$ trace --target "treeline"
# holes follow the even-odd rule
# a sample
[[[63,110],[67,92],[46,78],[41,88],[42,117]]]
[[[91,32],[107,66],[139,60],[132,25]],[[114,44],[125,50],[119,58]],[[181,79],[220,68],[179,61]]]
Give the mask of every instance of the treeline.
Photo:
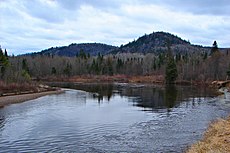
[[[8,57],[7,53],[4,54],[1,48],[0,56],[1,62],[1,79],[7,82],[21,82],[30,80],[34,78],[37,79],[51,76],[56,77],[66,77],[88,75],[127,75],[131,76],[144,75],[160,75],[164,76],[167,72],[165,68],[169,67],[169,52],[163,52],[157,55],[150,53],[146,54],[134,53],[123,53],[112,55],[108,55],[104,56],[99,53],[97,56],[91,56],[82,50],[76,57],[64,57],[52,55],[21,56],[15,57]],[[215,41],[211,49],[211,53],[203,52],[191,52],[183,54],[179,53],[172,55],[170,59],[175,63],[176,71],[172,71],[177,73],[174,77],[180,81],[203,81],[203,82],[215,80],[225,80],[230,71],[230,52],[220,52]],[[171,61],[172,67],[174,65]]]

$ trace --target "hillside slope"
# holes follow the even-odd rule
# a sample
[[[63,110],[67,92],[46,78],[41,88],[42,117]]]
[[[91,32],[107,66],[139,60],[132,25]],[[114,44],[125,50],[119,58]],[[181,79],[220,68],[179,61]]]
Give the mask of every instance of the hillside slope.
[[[208,51],[211,49],[210,48],[194,45],[190,44],[190,42],[184,40],[177,36],[173,35],[169,33],[163,32],[154,32],[152,33],[138,38],[138,39],[112,51],[112,53],[125,53],[129,52],[130,53],[153,53],[157,54],[161,52],[163,52],[167,50],[167,43],[169,43],[173,52],[181,53],[199,51]]]
[[[117,47],[109,45],[98,43],[84,43],[80,44],[70,44],[69,46],[55,47],[56,48],[52,47],[50,48],[42,51],[38,53],[34,53],[37,54],[48,55],[48,54],[52,55],[67,56],[72,57],[77,55],[81,52],[79,51],[84,51],[84,53],[89,54],[92,56],[94,56],[98,54],[100,52],[101,54],[105,54],[111,51],[112,50],[116,49]]]

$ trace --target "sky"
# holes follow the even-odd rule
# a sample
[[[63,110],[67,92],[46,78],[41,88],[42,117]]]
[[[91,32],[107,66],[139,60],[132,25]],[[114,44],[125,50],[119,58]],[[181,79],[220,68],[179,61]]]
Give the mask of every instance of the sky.
[[[153,32],[162,31],[171,33],[191,42],[193,44],[207,46],[211,46],[216,39],[219,47],[230,47],[230,0],[220,0],[216,1],[210,0],[0,0],[0,44],[2,49],[7,49],[8,53],[16,55],[25,53],[41,51],[50,47],[65,46],[74,43],[90,43],[95,42],[118,46],[132,41],[145,34],[149,34]]]

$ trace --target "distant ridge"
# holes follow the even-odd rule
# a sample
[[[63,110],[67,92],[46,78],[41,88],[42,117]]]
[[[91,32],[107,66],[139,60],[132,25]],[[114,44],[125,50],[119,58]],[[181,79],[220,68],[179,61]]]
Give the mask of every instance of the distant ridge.
[[[77,55],[81,52],[79,51],[84,51],[84,53],[89,54],[92,56],[94,56],[98,54],[98,53],[102,54],[106,54],[111,51],[117,48],[117,47],[109,45],[98,43],[85,43],[77,44],[73,43],[68,46],[56,47],[52,47],[48,49],[46,49],[42,51],[37,53],[33,53],[33,54],[46,55],[52,55],[65,56],[72,57]]]
[[[79,51],[84,51],[84,53],[89,54],[92,56],[96,56],[99,52],[102,55],[110,54],[127,53],[144,53],[142,54],[151,53],[158,54],[167,51],[167,42],[169,42],[171,47],[171,50],[175,53],[179,53],[183,54],[188,53],[188,54],[196,52],[210,52],[210,47],[205,47],[191,44],[189,41],[184,40],[181,38],[175,35],[165,32],[154,32],[148,35],[146,34],[133,41],[119,47],[114,46],[100,43],[83,43],[79,44],[73,43],[68,46],[56,47],[52,47],[36,53],[28,54],[26,55],[52,55],[65,56],[72,57],[77,55],[81,52]]]

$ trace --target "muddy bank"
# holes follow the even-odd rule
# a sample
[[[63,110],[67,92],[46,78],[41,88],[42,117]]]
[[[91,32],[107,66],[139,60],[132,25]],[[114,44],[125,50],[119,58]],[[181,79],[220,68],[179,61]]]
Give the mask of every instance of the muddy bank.
[[[59,94],[64,92],[63,90],[59,89],[52,91],[47,91],[36,93],[22,94],[18,95],[6,96],[0,97],[0,107],[2,107],[6,105],[17,103],[18,103],[34,99],[44,96],[52,94]]]

